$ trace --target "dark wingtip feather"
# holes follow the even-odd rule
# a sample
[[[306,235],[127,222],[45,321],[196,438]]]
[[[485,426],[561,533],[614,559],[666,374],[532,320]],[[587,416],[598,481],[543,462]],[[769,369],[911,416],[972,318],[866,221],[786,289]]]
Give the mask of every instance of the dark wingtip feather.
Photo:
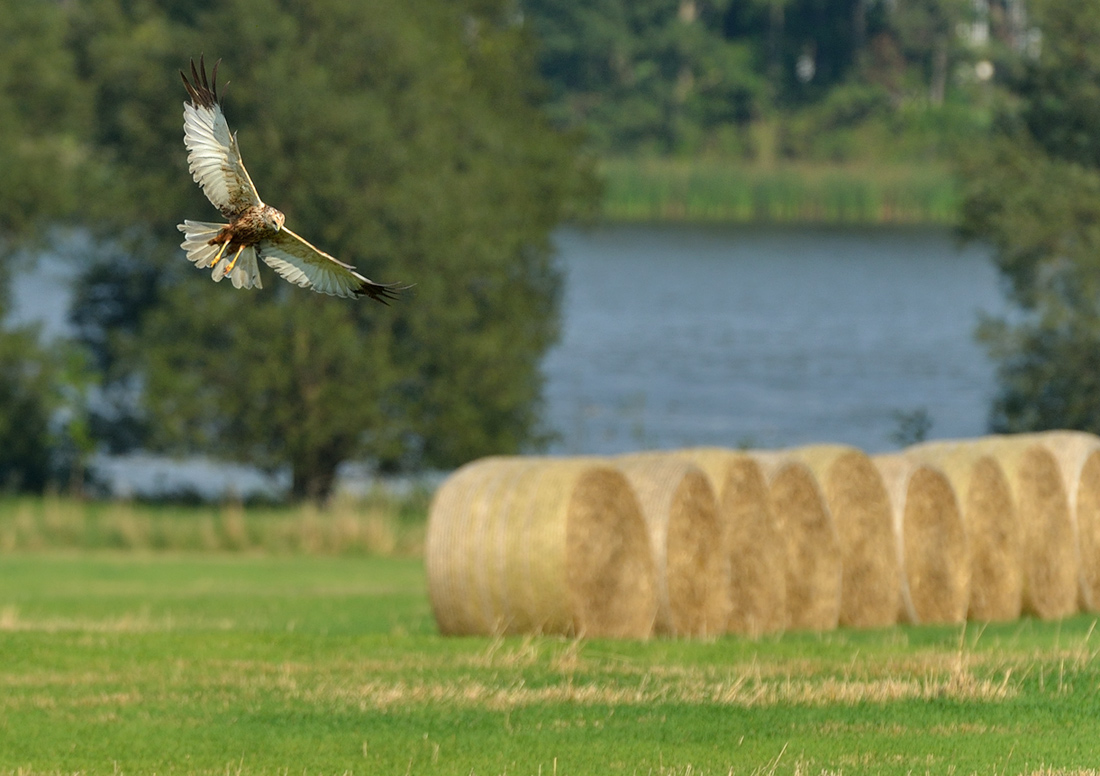
[[[402,293],[413,286],[407,285],[403,285],[395,283],[391,284],[380,284],[369,281],[365,281],[355,290],[356,296],[367,296],[383,304],[388,306],[390,302],[402,298]]]
[[[191,79],[189,80],[184,72],[180,71],[185,85],[193,105],[210,108],[218,103],[217,86],[216,80],[218,67],[220,63],[220,59],[215,63],[213,71],[213,79],[208,79],[204,59],[204,55],[200,55],[200,61],[197,67],[192,57],[190,61]]]

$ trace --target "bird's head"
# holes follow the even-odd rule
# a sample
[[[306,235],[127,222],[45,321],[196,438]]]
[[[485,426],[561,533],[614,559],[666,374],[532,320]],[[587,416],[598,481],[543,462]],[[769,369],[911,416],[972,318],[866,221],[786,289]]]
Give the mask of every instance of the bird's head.
[[[263,217],[267,226],[277,231],[281,230],[285,221],[285,217],[283,213],[273,207],[265,206],[263,213]]]

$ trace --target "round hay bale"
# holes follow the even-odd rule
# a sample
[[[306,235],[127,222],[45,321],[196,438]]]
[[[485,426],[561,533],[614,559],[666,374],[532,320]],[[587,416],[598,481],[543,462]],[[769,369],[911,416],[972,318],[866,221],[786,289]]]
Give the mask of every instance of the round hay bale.
[[[658,605],[655,630],[659,633],[677,636],[715,636],[725,632],[729,611],[728,581],[729,563],[724,549],[716,499],[707,477],[700,469],[684,459],[670,456],[626,458],[615,460],[616,466],[625,474],[637,498],[648,528],[656,575]]]
[[[967,618],[978,621],[1005,621],[1020,617],[1023,581],[1020,559],[1021,533],[1010,484],[1001,464],[992,456],[977,449],[972,442],[956,441],[942,441],[923,444],[908,448],[904,453],[907,457],[936,465],[948,478],[956,494],[967,535],[970,561],[970,596]]]
[[[591,459],[518,457],[482,459],[459,469],[438,489],[429,512],[426,554],[430,598],[441,632],[448,634],[549,633],[571,635],[644,638],[651,634],[657,608],[654,568],[645,522],[625,475],[610,466]]]
[[[1007,475],[1018,517],[1021,533],[1021,566],[1023,574],[1023,610],[1044,619],[1056,619],[1078,611],[1079,576],[1076,543],[1068,502],[1057,460],[1046,446],[1029,435],[982,438],[973,444],[998,459]]]
[[[946,475],[931,465],[919,462],[899,454],[872,457],[881,475],[891,503],[900,568],[900,618],[911,623],[957,623],[965,620],[968,606],[970,569],[966,535],[955,493]]]
[[[1075,431],[1052,431],[1029,435],[1048,449],[1058,462],[1067,499],[1074,532],[1079,578],[1079,607],[1085,611],[1100,611],[1100,437],[1090,433]]]
[[[839,622],[842,571],[840,544],[834,523],[814,474],[805,463],[774,452],[752,452],[752,456],[759,464],[768,488],[769,503],[786,551],[786,584],[787,626],[792,629],[827,630],[835,628]]]
[[[787,625],[786,579],[787,575],[787,548],[772,510],[766,481],[758,461],[745,452],[716,448],[693,448],[677,451],[701,468],[708,476],[717,496],[719,515],[724,530],[723,537],[729,559],[729,586],[730,614],[727,625],[727,631],[754,637],[783,630]]]
[[[900,577],[889,498],[877,469],[866,454],[854,448],[837,445],[821,445],[792,449],[787,454],[806,463],[814,473],[833,518],[840,543],[843,573],[841,589],[840,625],[858,627],[881,627],[897,623]]]
[[[1088,455],[1081,469],[1077,491],[1075,512],[1077,519],[1078,539],[1083,585],[1082,605],[1085,610],[1095,612],[1100,611],[1100,452],[1094,451]]]

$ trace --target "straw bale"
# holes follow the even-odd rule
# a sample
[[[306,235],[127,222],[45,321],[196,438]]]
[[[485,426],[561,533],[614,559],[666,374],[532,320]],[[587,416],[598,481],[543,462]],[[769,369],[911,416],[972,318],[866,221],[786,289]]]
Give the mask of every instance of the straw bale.
[[[827,630],[835,628],[839,622],[842,571],[840,543],[833,520],[813,472],[805,463],[774,452],[751,452],[752,456],[759,464],[767,484],[769,503],[786,550],[786,584],[787,626],[792,629]]]
[[[913,459],[933,464],[946,474],[956,494],[968,540],[970,563],[970,598],[967,618],[978,621],[1005,621],[1017,618],[1021,611],[1023,581],[1021,561],[1021,530],[1008,478],[1000,462],[989,454],[980,450],[970,441],[955,440],[926,443],[908,448],[904,455]]]
[[[1077,494],[1076,511],[1078,534],[1078,542],[1083,582],[1082,606],[1085,610],[1095,612],[1100,611],[1100,454],[1093,452],[1087,458],[1081,469]]]
[[[1058,463],[1067,498],[1075,539],[1079,578],[1079,607],[1086,611],[1100,611],[1100,437],[1090,433],[1075,431],[1048,431],[1029,436],[1044,445],[1054,456]]]
[[[877,469],[866,454],[854,448],[838,445],[817,445],[789,450],[787,454],[806,463],[814,473],[833,518],[840,542],[843,573],[841,589],[840,625],[860,627],[878,627],[891,625],[897,622],[900,577],[889,498]]]
[[[700,467],[708,476],[717,495],[720,519],[724,528],[724,541],[729,558],[730,578],[729,596],[731,608],[727,628],[730,632],[752,636],[781,631],[786,627],[786,597],[787,549],[772,510],[766,481],[758,461],[746,452],[719,448],[692,448],[676,451]]]
[[[482,459],[459,469],[439,488],[430,507],[426,554],[430,598],[441,632],[448,634],[546,633],[643,638],[651,634],[657,605],[654,569],[645,523],[626,477],[612,467],[590,459],[518,457]]]
[[[911,623],[957,623],[965,620],[968,606],[970,569],[966,535],[955,493],[946,475],[935,467],[898,454],[872,457],[881,475],[891,503],[900,570],[900,618]]]
[[[729,563],[723,545],[717,502],[709,481],[703,471],[686,460],[671,456],[616,459],[615,464],[626,476],[638,500],[649,531],[650,543],[656,571],[658,607],[655,628],[658,633],[679,636],[714,636],[725,632],[729,611]]]
[[[1057,460],[1047,447],[1030,435],[985,437],[973,443],[979,449],[996,457],[1006,472],[1016,508],[1021,532],[1021,566],[1023,574],[1023,610],[1044,619],[1055,619],[1077,612],[1079,580],[1076,543],[1068,502]]]

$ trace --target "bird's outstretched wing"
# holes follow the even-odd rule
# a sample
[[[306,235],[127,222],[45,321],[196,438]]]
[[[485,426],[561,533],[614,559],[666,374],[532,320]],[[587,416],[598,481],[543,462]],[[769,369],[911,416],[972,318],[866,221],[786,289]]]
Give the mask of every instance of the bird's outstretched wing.
[[[282,277],[290,282],[325,294],[350,298],[368,296],[386,305],[390,299],[395,299],[403,288],[395,284],[378,284],[357,273],[353,267],[338,260],[317,248],[284,226],[276,234],[263,240],[256,246],[259,256]]]
[[[245,168],[240,155],[235,134],[230,131],[219,102],[216,87],[218,63],[214,65],[212,79],[208,80],[204,60],[200,57],[199,68],[191,59],[191,81],[180,71],[191,102],[184,104],[185,145],[188,151],[189,170],[208,198],[226,218],[231,219],[247,208],[263,204]]]

